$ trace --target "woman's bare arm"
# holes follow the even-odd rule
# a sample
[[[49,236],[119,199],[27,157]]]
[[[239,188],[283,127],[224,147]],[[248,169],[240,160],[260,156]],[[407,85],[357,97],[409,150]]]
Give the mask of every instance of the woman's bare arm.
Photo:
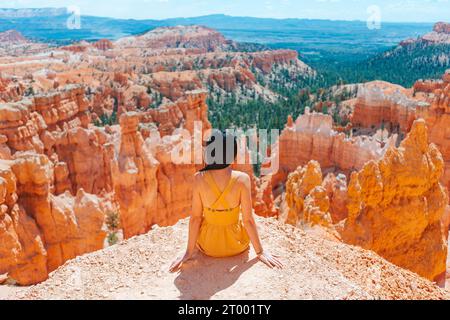
[[[241,190],[241,207],[243,216],[243,220],[244,226],[249,236],[250,240],[259,259],[270,267],[272,268],[275,267],[282,268],[282,264],[280,260],[276,257],[264,251],[260,239],[256,223],[254,219],[253,212],[252,200],[251,191],[251,183],[250,178],[247,174],[242,176],[242,182],[245,184]]]
[[[189,226],[189,236],[187,249],[186,253],[190,256],[195,252],[197,242],[203,218],[203,206],[200,195],[199,185],[201,182],[198,176],[196,176],[194,181],[193,192],[192,208]]]
[[[244,186],[241,190],[241,207],[243,219],[244,226],[249,236],[256,253],[259,254],[263,252],[263,248],[259,236],[255,220],[254,219],[252,211],[253,209],[252,205],[251,188],[251,182],[249,176],[242,176],[241,180],[244,184]]]
[[[170,267],[170,271],[173,272],[177,271],[182,265],[183,263],[187,261],[191,258],[195,251],[198,238],[203,218],[203,207],[201,199],[200,194],[199,186],[201,182],[199,177],[200,176],[196,175],[194,180],[193,193],[192,208],[189,225],[189,232],[187,248],[185,254],[181,257],[177,258]]]

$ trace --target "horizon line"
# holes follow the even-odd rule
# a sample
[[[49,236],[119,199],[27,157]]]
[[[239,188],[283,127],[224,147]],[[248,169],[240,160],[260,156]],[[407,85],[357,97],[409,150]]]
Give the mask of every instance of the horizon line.
[[[107,16],[96,15],[90,14],[82,14],[81,17],[91,17],[108,19],[123,20],[146,21],[156,21],[161,22],[169,20],[182,19],[191,19],[208,17],[215,16],[222,16],[232,18],[245,18],[267,20],[277,20],[281,21],[286,20],[319,21],[346,22],[358,22],[365,23],[366,21],[358,19],[339,19],[317,18],[311,18],[289,17],[284,18],[274,17],[243,16],[237,16],[221,13],[213,13],[209,14],[196,16],[178,16],[166,18],[130,18]],[[402,21],[386,20],[381,23],[404,24],[434,24],[440,22],[448,23],[441,20],[427,21]],[[16,8],[4,8],[0,7],[0,10],[43,10],[47,9],[56,10],[67,10],[67,7],[38,7]],[[27,18],[31,18],[29,17],[18,17],[15,19]],[[8,18],[0,18],[0,20]],[[53,17],[59,16],[58,14]]]

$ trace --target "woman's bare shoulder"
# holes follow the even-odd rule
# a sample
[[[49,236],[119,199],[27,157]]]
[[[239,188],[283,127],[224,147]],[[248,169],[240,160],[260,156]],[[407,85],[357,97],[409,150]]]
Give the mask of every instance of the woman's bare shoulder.
[[[239,171],[233,171],[234,178],[235,176],[236,178],[236,182],[237,184],[241,184],[243,186],[249,186],[251,181],[250,177],[247,173]]]
[[[205,172],[203,172],[199,171],[194,174],[194,185],[198,185],[204,180]]]

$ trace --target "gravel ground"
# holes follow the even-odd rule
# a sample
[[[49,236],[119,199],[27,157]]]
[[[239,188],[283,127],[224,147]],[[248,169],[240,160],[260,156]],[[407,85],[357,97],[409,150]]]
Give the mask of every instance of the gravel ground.
[[[229,299],[233,300],[250,299],[450,299],[450,292],[441,289],[430,282],[410,272],[393,265],[371,252],[332,240],[313,230],[303,230],[282,224],[272,219],[257,219],[263,243],[267,249],[281,256],[285,267],[281,270],[270,269],[256,260],[253,251],[232,258],[222,259],[210,258],[198,253],[195,259],[184,266],[183,270],[179,273],[172,274],[167,271],[172,260],[183,251],[186,241],[188,225],[188,220],[184,220],[172,227],[154,229],[146,235],[135,237],[112,247],[76,258],[55,270],[46,282],[18,291],[14,290],[5,297],[11,299]]]

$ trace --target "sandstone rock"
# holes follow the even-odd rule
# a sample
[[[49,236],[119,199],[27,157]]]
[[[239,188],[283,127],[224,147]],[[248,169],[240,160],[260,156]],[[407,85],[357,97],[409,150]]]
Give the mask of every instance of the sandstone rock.
[[[330,205],[330,201],[326,191],[322,186],[316,187],[309,193],[304,202],[304,218],[305,222],[314,225],[320,225],[326,227],[332,226],[332,221],[331,217],[329,213]]]
[[[413,271],[426,278],[439,281],[445,273],[447,247],[441,225],[441,220],[448,201],[447,193],[439,181],[443,171],[443,159],[436,146],[428,144],[427,130],[425,120],[417,120],[413,125],[411,131],[398,149],[390,149],[381,160],[368,162],[360,172],[352,174],[348,190],[349,199],[348,208],[348,216],[342,234],[344,241],[373,250],[388,260],[399,266]]]
[[[188,217],[191,213],[192,197],[192,186],[194,175],[198,168],[195,163],[175,164],[172,158],[172,153],[177,145],[181,143],[191,143],[191,140],[185,140],[180,136],[164,136],[155,149],[155,156],[160,164],[156,174],[158,185],[158,197],[157,210],[155,214],[153,223],[163,226],[173,225],[182,218]]]
[[[450,80],[447,73],[442,76],[442,81],[418,81],[414,86],[413,90],[408,90],[402,87],[383,82],[376,82],[365,84],[363,89],[358,92],[358,98],[354,107],[352,118],[353,126],[358,127],[367,128],[384,126],[392,131],[400,132],[405,135],[409,130],[412,124],[415,119],[424,118],[427,124],[429,141],[437,145],[444,159],[444,174],[441,181],[447,188],[450,192],[450,140],[448,130],[450,119]]]
[[[171,135],[176,128],[183,127],[191,133],[191,136],[194,132],[194,125],[196,121],[201,122],[202,126],[205,131],[211,128],[211,125],[208,119],[208,107],[206,103],[207,94],[203,91],[191,91],[186,94],[186,96],[178,100],[174,103],[169,102],[164,104],[157,109],[148,110],[144,116],[144,122],[156,122],[159,126],[159,130],[162,136]]]
[[[392,131],[397,131],[408,132],[415,119],[415,109],[419,106],[419,102],[411,98],[406,89],[400,86],[380,81],[375,81],[364,84],[358,91],[358,96],[355,102],[353,114],[350,119],[354,127],[377,128],[384,126]]]
[[[155,49],[174,48],[196,48],[203,49],[207,51],[212,51],[224,46],[228,43],[226,40],[220,33],[208,28],[200,26],[178,26],[174,27],[157,28],[140,36],[123,38],[117,41],[115,44],[121,47],[142,47]]]
[[[33,103],[29,100],[21,100],[23,101],[12,103],[0,104],[0,120],[2,124],[0,126],[0,133],[8,138],[7,139],[6,144],[14,151],[35,150],[39,152],[43,152],[43,147],[38,135],[40,131],[46,128],[45,123],[40,115],[33,110]]]
[[[335,176],[332,172],[325,177],[323,184],[322,184],[326,191],[330,202],[330,206],[329,211],[334,225],[347,218],[348,213],[347,206],[348,199],[347,188],[347,180],[345,175],[341,174]]]
[[[23,84],[17,81],[7,78],[0,78],[0,102],[3,103],[10,102],[14,102],[20,100],[25,91],[25,88]]]
[[[384,144],[379,143],[377,137],[363,137],[347,138],[345,134],[334,131],[331,116],[318,113],[311,113],[307,107],[304,115],[299,116],[294,126],[287,126],[281,134],[279,140],[273,148],[272,159],[271,161],[279,164],[279,169],[277,173],[273,175],[272,182],[273,187],[276,188],[284,183],[286,180],[288,173],[293,171],[299,166],[305,165],[310,159],[318,161],[321,167],[328,171],[339,171],[347,174],[356,169],[360,169],[367,162],[371,160],[379,159],[389,147],[395,145],[396,135],[387,138]]]
[[[98,194],[103,190],[108,191],[112,191],[111,170],[111,161],[114,156],[110,139],[108,135],[101,129],[85,129],[80,126],[60,132],[53,132],[54,144],[45,148],[51,150],[48,154],[50,157],[52,150],[56,154],[59,161],[64,163],[67,174],[64,178],[60,175],[63,171],[58,171],[58,181],[65,185],[69,183],[71,187],[58,187],[57,194],[61,193],[64,190],[71,190],[75,192],[81,188],[89,193]],[[69,181],[64,181],[67,177]]]
[[[289,174],[286,184],[286,200],[288,207],[287,215],[285,218],[286,223],[295,225],[300,221],[308,222],[305,215],[305,199],[313,189],[321,185],[323,179],[320,164],[316,161],[311,161],[304,167],[300,167],[295,171]]]
[[[99,50],[101,50],[105,51],[113,48],[114,46],[112,42],[110,40],[106,39],[100,39],[92,44],[93,46]]]
[[[27,42],[27,39],[19,32],[15,30],[6,30],[8,31],[1,32],[0,35],[0,42],[3,43],[8,43],[23,42]]]
[[[139,116],[135,113],[124,113],[120,118],[121,135],[117,161],[112,163],[112,178],[116,199],[119,204],[121,225],[125,238],[129,238],[135,235],[144,233],[149,230],[153,223],[153,218],[157,209],[157,198],[158,182],[156,178],[156,172],[158,167],[158,163],[151,153],[147,149],[141,136],[138,131]]]
[[[28,152],[19,152],[14,155],[14,160],[3,162],[1,166],[0,195],[2,213],[0,217],[0,237],[4,244],[0,262],[0,270],[21,285],[29,285],[45,280],[48,274],[66,261],[84,253],[100,249],[103,245],[105,234],[102,230],[104,219],[104,211],[100,200],[95,196],[87,194],[80,188],[75,199],[68,193],[58,196],[52,195],[54,176],[53,165],[45,155]]]
[[[439,22],[435,24],[433,28],[433,31],[440,33],[445,33],[450,34],[450,23],[440,22]]]
[[[70,85],[72,86],[67,86],[63,89],[43,95],[38,95],[34,97],[34,103],[36,111],[44,118],[45,122],[49,128],[49,130],[53,130],[56,125],[60,125],[64,122],[71,122],[76,116],[80,117],[82,113],[86,112],[88,107],[88,102],[85,98],[83,86],[78,86]]]
[[[434,43],[438,43],[449,44],[450,42],[450,24],[448,23],[443,22],[439,22],[434,25],[433,31],[425,35],[421,38],[422,41]]]

